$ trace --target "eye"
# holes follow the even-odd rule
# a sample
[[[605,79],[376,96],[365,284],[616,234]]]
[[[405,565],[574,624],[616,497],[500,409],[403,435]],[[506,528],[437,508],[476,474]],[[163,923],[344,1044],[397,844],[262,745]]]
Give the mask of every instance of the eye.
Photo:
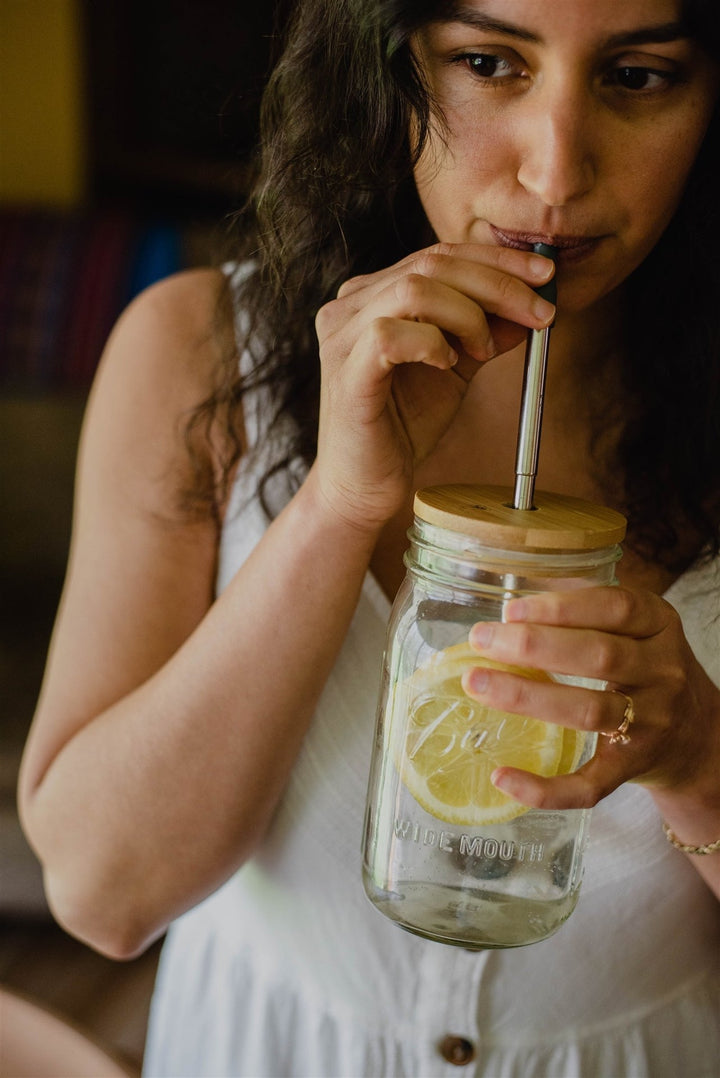
[[[516,68],[508,59],[493,53],[461,53],[452,58],[452,63],[464,64],[474,76],[487,81],[502,79],[517,73]]]
[[[664,90],[677,81],[677,76],[672,72],[665,70],[658,70],[647,67],[630,65],[623,65],[612,69],[608,77],[608,82],[622,90],[638,93],[651,93]]]

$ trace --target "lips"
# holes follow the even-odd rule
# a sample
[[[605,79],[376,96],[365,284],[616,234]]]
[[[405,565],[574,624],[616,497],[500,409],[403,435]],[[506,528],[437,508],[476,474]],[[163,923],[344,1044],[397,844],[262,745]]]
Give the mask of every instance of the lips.
[[[600,241],[600,236],[549,234],[545,233],[523,232],[505,230],[490,224],[491,231],[496,241],[500,245],[521,250],[531,250],[534,243],[540,242],[558,249],[558,259],[563,262],[579,260],[592,252]]]

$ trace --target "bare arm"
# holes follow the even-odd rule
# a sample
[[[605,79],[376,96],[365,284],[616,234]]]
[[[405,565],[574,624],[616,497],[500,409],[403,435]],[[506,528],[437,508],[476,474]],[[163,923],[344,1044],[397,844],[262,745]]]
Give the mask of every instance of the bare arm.
[[[248,854],[265,827],[283,787],[319,693],[353,611],[372,545],[369,537],[335,523],[308,482],[216,603],[212,602],[217,540],[215,523],[182,521],[173,504],[183,476],[176,430],[179,416],[203,391],[195,368],[212,360],[204,335],[215,296],[215,280],[192,278],[174,280],[144,297],[125,317],[110,342],[88,412],[79,460],[77,504],[71,560],[42,692],[21,775],[21,808],[25,827],[43,862],[49,899],[59,920],[100,949],[121,957],[139,951],[177,915],[219,885]]]

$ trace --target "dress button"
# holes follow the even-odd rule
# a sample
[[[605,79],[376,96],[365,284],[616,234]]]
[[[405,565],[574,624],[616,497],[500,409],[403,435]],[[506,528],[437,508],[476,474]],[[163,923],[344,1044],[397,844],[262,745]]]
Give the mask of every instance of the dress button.
[[[475,1057],[475,1047],[473,1043],[466,1038],[460,1036],[448,1034],[440,1041],[438,1047],[439,1053],[448,1062],[456,1066],[463,1066],[472,1062]]]

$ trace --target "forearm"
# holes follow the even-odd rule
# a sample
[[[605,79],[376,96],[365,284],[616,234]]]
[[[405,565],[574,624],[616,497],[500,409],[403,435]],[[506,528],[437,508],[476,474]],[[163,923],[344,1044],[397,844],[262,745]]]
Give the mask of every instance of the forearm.
[[[24,822],[45,866],[48,892],[60,919],[101,948],[116,953],[131,953],[163,929],[168,921],[215,888],[247,857],[262,834],[282,792],[316,704],[351,620],[375,539],[342,523],[320,502],[312,476],[269,531],[185,644],[153,677],[83,727],[59,752],[35,788],[24,793]]]

